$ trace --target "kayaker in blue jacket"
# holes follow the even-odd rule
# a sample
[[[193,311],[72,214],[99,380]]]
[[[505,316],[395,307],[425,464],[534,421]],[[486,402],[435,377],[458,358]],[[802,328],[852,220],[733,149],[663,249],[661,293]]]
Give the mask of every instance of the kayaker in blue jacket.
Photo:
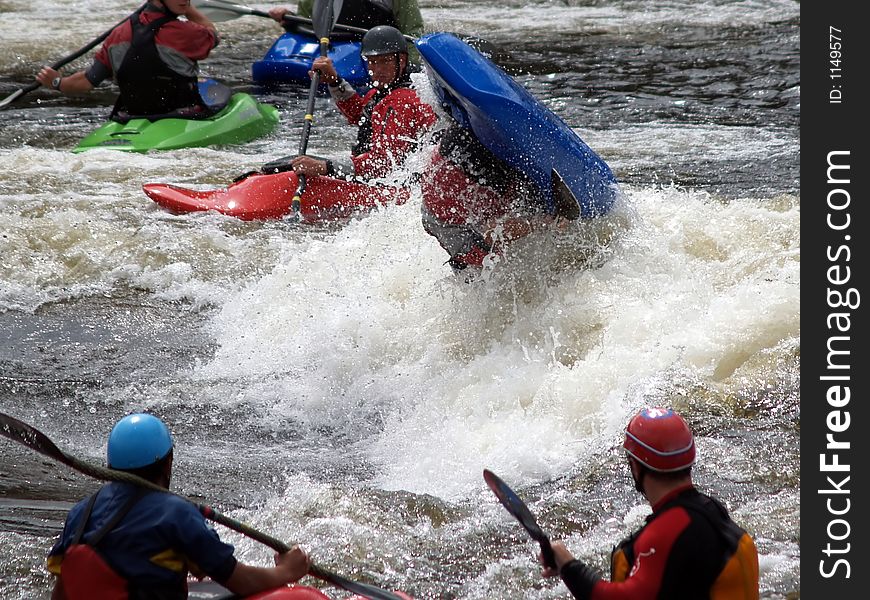
[[[49,553],[48,569],[57,576],[51,600],[89,600],[93,598],[146,598],[160,600],[187,599],[187,573],[200,578],[207,575],[234,593],[245,596],[294,582],[307,574],[311,564],[305,552],[297,546],[282,554],[275,554],[275,567],[248,566],[235,558],[233,545],[222,542],[195,505],[176,495],[154,491],[125,482],[112,482],[102,487],[97,493],[75,505],[68,514],[62,534]],[[109,468],[135,474],[166,489],[170,483],[173,455],[173,441],[166,425],[152,414],[132,414],[118,421],[108,438],[107,455]]]

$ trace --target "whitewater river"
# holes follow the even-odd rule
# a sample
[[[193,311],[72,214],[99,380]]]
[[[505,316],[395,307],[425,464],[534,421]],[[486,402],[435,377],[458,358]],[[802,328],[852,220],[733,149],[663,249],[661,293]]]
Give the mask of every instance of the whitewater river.
[[[424,598],[545,599],[569,596],[561,582],[540,578],[535,546],[483,483],[482,469],[495,471],[527,501],[543,528],[605,574],[612,544],[642,523],[649,506],[633,489],[619,445],[626,420],[643,404],[670,404],[684,413],[698,435],[697,484],[721,498],[759,545],[762,598],[799,598],[800,282],[799,118],[800,114],[799,3],[789,0],[420,1],[427,27],[486,39],[491,55],[573,128],[615,170],[623,195],[609,218],[528,239],[470,285],[453,276],[437,243],[422,230],[418,189],[409,203],[328,227],[241,221],[215,214],[170,215],[148,199],[139,186],[149,180],[210,187],[298,149],[306,89],[261,90],[251,85],[250,66],[281,32],[273,21],[249,16],[219,25],[224,39],[202,70],[278,106],[282,121],[274,134],[242,146],[136,155],[99,151],[73,155],[70,148],[106,116],[115,94],[111,86],[80,100],[36,90],[0,114],[0,410],[34,425],[71,455],[101,463],[111,423],[130,411],[151,410],[170,423],[177,445],[173,488],[287,542],[303,543],[318,564],[343,575]],[[98,483],[0,438],[0,599],[49,598],[51,580],[43,561],[69,507]],[[29,83],[39,67],[79,49],[138,5],[114,0],[0,0],[0,99]],[[344,158],[355,135],[325,97],[318,99],[309,153]],[[246,561],[268,565],[272,551],[219,526]],[[423,75],[415,77],[425,98],[433,97]],[[420,169],[428,150],[422,149],[409,168]],[[332,599],[348,597],[341,589],[325,588]]]

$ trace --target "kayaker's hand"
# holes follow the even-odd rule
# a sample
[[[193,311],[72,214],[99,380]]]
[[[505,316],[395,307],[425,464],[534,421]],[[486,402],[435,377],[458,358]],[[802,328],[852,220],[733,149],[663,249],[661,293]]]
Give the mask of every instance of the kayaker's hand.
[[[310,559],[304,551],[297,545],[287,552],[282,554],[276,553],[274,557],[276,568],[282,572],[287,578],[287,582],[296,582],[308,573],[311,565]]]
[[[268,13],[270,17],[279,22],[279,23],[283,23],[283,17],[288,14],[292,15],[293,13],[289,9],[280,7],[274,7],[276,8],[269,9]]]
[[[301,175],[310,176],[320,176],[328,174],[328,165],[327,161],[308,156],[298,156],[291,161],[294,172]]]
[[[551,577],[558,576],[562,566],[571,561],[575,558],[561,541],[554,541],[551,545],[555,561],[557,565],[555,569],[546,565],[542,554],[537,555],[542,567],[542,575],[545,577]]]
[[[42,85],[50,89],[54,89],[52,83],[56,78],[60,77],[60,72],[45,65],[39,72],[36,77],[36,80]]]
[[[314,71],[318,71],[320,74],[321,81],[329,85],[337,85],[341,80],[334,67],[332,60],[328,57],[317,57],[312,64],[312,69],[309,73],[309,77],[313,77]]]

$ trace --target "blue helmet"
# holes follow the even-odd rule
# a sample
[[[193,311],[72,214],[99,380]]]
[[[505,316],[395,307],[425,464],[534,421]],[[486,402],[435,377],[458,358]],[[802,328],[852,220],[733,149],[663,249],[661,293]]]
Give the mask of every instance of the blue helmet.
[[[121,470],[131,470],[149,466],[166,457],[173,448],[173,442],[167,426],[158,418],[152,415],[139,413],[129,415],[121,419],[114,427],[109,436],[107,447],[107,461],[110,468]]]

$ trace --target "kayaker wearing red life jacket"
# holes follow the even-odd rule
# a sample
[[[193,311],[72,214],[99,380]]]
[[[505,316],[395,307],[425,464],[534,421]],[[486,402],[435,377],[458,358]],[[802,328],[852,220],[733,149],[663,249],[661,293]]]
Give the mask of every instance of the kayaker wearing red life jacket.
[[[357,140],[351,152],[352,167],[340,167],[331,161],[309,156],[297,156],[291,162],[294,171],[307,176],[348,174],[368,179],[384,176],[401,167],[410,153],[415,150],[420,139],[437,120],[432,107],[422,101],[413,88],[408,71],[408,44],[401,32],[390,26],[377,26],[365,34],[361,46],[361,53],[368,63],[373,88],[362,95],[340,77],[328,57],[318,57],[311,67],[320,72],[322,81],[328,84],[330,94],[350,124],[359,125]]]
[[[624,444],[635,486],[650,502],[653,512],[643,527],[618,545],[611,556],[611,582],[602,581],[594,571],[582,562],[575,559],[561,542],[552,543],[557,569],[544,567],[544,576],[560,575],[575,598],[598,600],[757,600],[759,596],[759,576],[757,551],[752,538],[732,520],[720,502],[698,491],[692,483],[691,469],[696,453],[693,435],[682,417],[671,409],[649,408],[641,411],[631,419],[626,429]]]
[[[522,172],[509,166],[486,148],[471,132],[454,122],[441,136],[438,148],[433,151],[430,164],[423,174],[422,185],[422,220],[425,231],[436,238],[450,257],[447,262],[457,273],[469,267],[480,267],[490,253],[503,251],[504,245],[530,234],[534,231],[551,227],[557,218],[547,213],[543,199],[536,187]]]
[[[219,40],[214,24],[187,0],[150,0],[126,21],[113,30],[95,56],[91,67],[64,78],[59,72],[46,66],[35,77],[42,85],[71,95],[84,94],[112,76],[118,85],[120,93],[112,113],[112,118],[123,122],[134,116],[173,116],[194,117],[208,114],[197,87],[198,61],[207,57]],[[178,20],[182,15],[188,20]]]
[[[275,555],[275,567],[265,568],[246,565],[236,560],[233,546],[222,542],[193,504],[176,495],[148,490],[130,483],[114,482],[104,486],[91,497],[76,504],[69,512],[61,536],[48,555],[48,569],[57,576],[51,600],[179,600],[187,598],[187,577],[189,572],[198,577],[207,575],[236,594],[245,596],[296,581],[308,572],[310,565],[307,555],[297,546],[287,553]],[[167,426],[159,418],[146,414],[134,414],[123,418],[114,427],[108,439],[107,454],[109,468],[133,473],[167,489],[170,482],[173,457],[173,442]]]

